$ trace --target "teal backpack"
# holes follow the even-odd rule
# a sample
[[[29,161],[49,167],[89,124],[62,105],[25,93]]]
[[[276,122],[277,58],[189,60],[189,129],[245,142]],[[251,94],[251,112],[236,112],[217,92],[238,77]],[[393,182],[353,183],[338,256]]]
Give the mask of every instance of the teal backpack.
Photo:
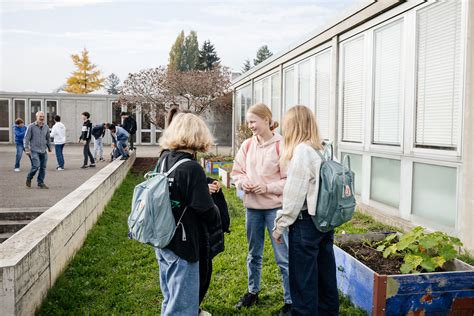
[[[161,169],[158,173],[158,164],[153,172],[149,172],[144,176],[147,180],[137,185],[134,190],[132,201],[132,209],[128,219],[129,232],[128,235],[130,239],[134,239],[142,243],[151,245],[158,248],[164,248],[169,244],[179,226],[183,228],[183,238],[185,238],[184,227],[181,222],[181,220],[187,209],[185,208],[177,224],[173,215],[171,205],[169,193],[168,175],[184,162],[191,161],[190,159],[183,159],[174,164],[167,172],[163,172],[166,161],[165,157],[161,164]]]
[[[333,160],[332,151],[329,158],[325,151],[324,155],[318,150],[316,150],[322,161],[320,171],[320,180],[316,213],[312,218],[314,224],[319,231],[326,232],[330,231],[351,219],[355,210],[356,202],[354,195],[354,174],[351,170],[350,165],[350,156],[344,155],[342,164]],[[347,160],[347,169],[345,163]]]

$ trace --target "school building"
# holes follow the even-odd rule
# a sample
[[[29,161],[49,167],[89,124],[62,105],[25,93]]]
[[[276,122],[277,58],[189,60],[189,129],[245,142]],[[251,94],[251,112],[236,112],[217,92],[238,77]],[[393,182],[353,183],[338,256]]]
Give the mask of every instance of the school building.
[[[76,142],[81,134],[82,118],[80,113],[87,112],[91,113],[91,121],[94,125],[99,123],[110,122],[121,124],[120,112],[127,111],[127,107],[117,102],[118,95],[88,94],[50,93],[6,92],[0,91],[0,143],[14,143],[14,137],[12,127],[17,118],[23,119],[26,125],[36,120],[36,112],[42,110],[46,115],[47,124],[51,127],[54,123],[54,116],[59,115],[67,130],[67,142]],[[145,111],[138,111],[131,113],[137,122],[137,131],[134,137],[134,143],[142,145],[156,145],[161,135],[163,127],[156,126],[149,121]],[[230,121],[230,114],[216,113],[207,110],[203,117],[214,136],[216,144],[227,146],[231,144],[231,126],[222,123]],[[110,136],[106,133],[105,143],[111,143]]]
[[[403,1],[386,0],[382,1],[362,1],[332,24],[316,31],[233,80],[234,99],[233,126],[235,131],[245,120],[246,109],[254,103],[263,102],[270,107],[276,120],[281,122],[286,111],[297,103],[310,107],[316,115],[323,138],[333,142],[338,156],[350,155],[352,169],[355,173],[355,189],[362,209],[385,221],[404,226],[419,225],[459,236],[468,249],[474,250],[474,104],[472,93],[474,89],[474,39],[474,2],[466,0],[429,1],[413,0]],[[233,144],[239,142],[234,135]]]

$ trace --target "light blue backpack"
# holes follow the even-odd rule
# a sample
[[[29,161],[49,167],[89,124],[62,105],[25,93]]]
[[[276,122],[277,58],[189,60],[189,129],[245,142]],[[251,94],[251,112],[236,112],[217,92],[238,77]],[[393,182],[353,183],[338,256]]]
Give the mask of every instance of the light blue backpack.
[[[183,230],[183,238],[185,238],[184,227],[180,221],[186,212],[185,208],[177,224],[172,213],[169,192],[168,175],[184,162],[191,161],[190,159],[183,159],[174,164],[167,172],[164,172],[164,166],[167,162],[165,157],[161,164],[160,172],[157,172],[158,164],[153,172],[149,172],[145,176],[146,181],[139,184],[135,187],[132,200],[132,209],[128,218],[129,234],[129,238],[136,240],[142,243],[151,245],[158,248],[164,248],[169,244],[174,235],[177,228],[181,225]]]
[[[342,164],[333,159],[331,143],[325,148],[330,148],[331,153],[327,154],[327,149],[323,155],[319,150],[316,150],[322,161],[320,169],[320,179],[317,206],[316,207],[316,213],[312,218],[314,224],[319,231],[324,232],[330,231],[348,221],[352,218],[356,206],[356,202],[354,194],[354,172],[351,171],[350,162],[350,156],[346,155],[343,158]]]

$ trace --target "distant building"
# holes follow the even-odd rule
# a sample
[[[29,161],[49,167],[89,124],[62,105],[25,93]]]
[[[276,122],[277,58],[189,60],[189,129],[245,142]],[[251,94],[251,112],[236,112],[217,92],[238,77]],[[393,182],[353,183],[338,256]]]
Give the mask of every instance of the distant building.
[[[280,121],[288,109],[297,104],[307,105],[315,112],[322,136],[333,141],[338,156],[350,155],[352,168],[356,175],[355,188],[362,208],[377,215],[379,219],[403,225],[418,224],[459,236],[469,249],[474,250],[474,81],[473,65],[474,59],[474,2],[455,0],[443,1],[388,1],[363,1],[358,7],[326,27],[320,29],[283,52],[275,55],[233,80],[234,102],[233,126],[235,131],[240,124],[244,124],[246,110],[254,103],[263,102],[271,108],[276,120]]]

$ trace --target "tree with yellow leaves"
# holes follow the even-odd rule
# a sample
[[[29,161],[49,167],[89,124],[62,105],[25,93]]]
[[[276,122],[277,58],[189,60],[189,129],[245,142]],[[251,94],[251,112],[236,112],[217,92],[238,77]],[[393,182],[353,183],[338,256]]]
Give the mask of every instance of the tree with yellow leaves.
[[[67,87],[63,90],[70,93],[85,94],[92,92],[101,88],[102,84],[105,79],[101,77],[101,72],[96,69],[96,65],[91,63],[89,59],[89,53],[85,47],[81,54],[72,54],[71,57],[74,64],[77,68],[67,80]]]

